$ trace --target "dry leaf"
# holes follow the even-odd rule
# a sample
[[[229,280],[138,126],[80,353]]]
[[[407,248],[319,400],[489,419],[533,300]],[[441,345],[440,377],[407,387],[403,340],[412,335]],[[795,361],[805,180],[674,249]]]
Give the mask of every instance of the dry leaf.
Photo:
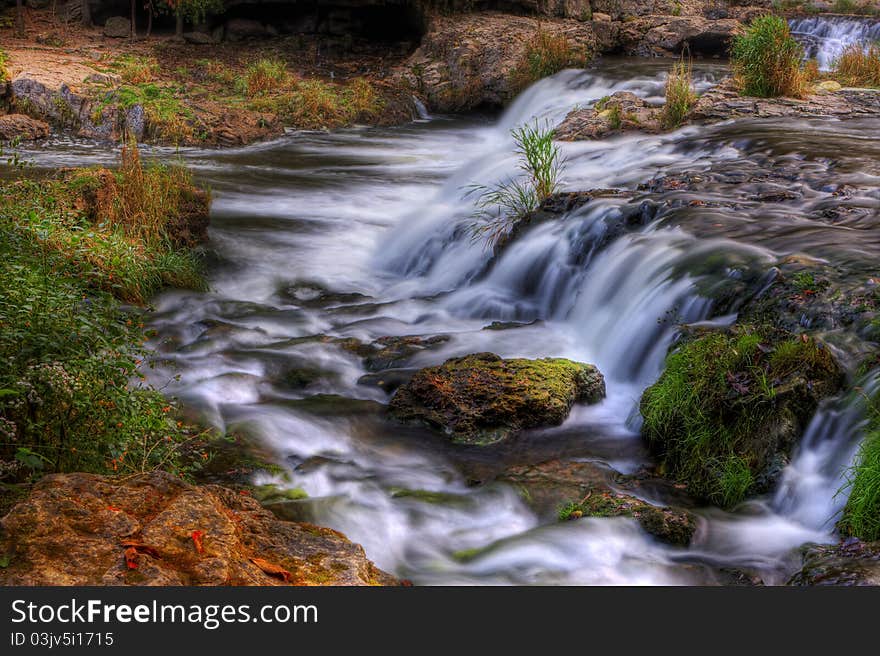
[[[286,582],[290,582],[292,576],[290,572],[281,567],[261,558],[250,558],[251,562],[259,568],[265,573],[270,576],[284,580]]]
[[[133,540],[126,540],[122,542],[122,546],[127,549],[133,549],[139,553],[147,554],[157,559],[160,558],[159,552],[154,548],[141,542]]]
[[[204,535],[204,531],[197,530],[192,532],[191,537],[195,546],[197,552],[200,554],[204,553],[204,547],[203,549],[202,539]]]
[[[138,569],[139,559],[139,554],[137,550],[133,547],[126,548],[124,553],[125,561],[127,566],[129,570],[134,570]]]

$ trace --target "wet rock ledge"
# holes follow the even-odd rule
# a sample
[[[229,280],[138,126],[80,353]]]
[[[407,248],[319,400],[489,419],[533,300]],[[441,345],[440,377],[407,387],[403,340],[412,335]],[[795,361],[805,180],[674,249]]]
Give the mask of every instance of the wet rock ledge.
[[[309,524],[280,521],[248,494],[215,485],[193,486],[161,471],[120,480],[84,473],[49,475],[38,481],[28,499],[16,505],[0,523],[0,551],[10,564],[0,570],[0,585],[396,585],[397,580],[368,561],[362,548],[335,531]]]

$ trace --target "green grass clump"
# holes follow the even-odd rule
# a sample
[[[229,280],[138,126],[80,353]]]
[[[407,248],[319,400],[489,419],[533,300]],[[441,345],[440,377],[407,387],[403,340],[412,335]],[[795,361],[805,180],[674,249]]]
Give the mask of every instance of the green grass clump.
[[[270,92],[284,85],[288,79],[287,63],[277,59],[261,59],[247,67],[243,81],[243,90],[249,98]]]
[[[201,288],[204,284],[196,256],[181,245],[178,233],[190,213],[206,215],[208,198],[194,188],[188,173],[181,168],[163,166],[143,167],[138,159],[128,155],[119,171],[112,172],[106,169],[83,169],[70,172],[63,177],[43,180],[21,180],[4,184],[0,198],[0,226],[7,233],[16,235],[53,262],[53,267],[59,274],[80,280],[93,289],[106,291],[126,302],[143,303],[164,286]]]
[[[583,68],[591,59],[590,53],[573,47],[565,35],[556,35],[540,28],[531,39],[526,43],[526,47],[521,59],[511,74],[510,86],[513,93],[517,93],[531,84],[539,80],[552,75],[566,68]]]
[[[855,13],[859,6],[855,0],[836,0],[833,6],[834,13],[840,13],[844,14],[849,13]]]
[[[145,137],[180,143],[191,142],[196,131],[194,113],[183,103],[172,88],[161,86],[151,82],[122,86],[106,93],[94,111],[92,121],[100,124],[104,110],[109,106],[114,106],[122,110],[127,110],[137,105],[143,106],[145,117]]]
[[[687,117],[696,101],[696,95],[693,89],[691,68],[690,63],[683,60],[674,65],[668,76],[665,87],[665,102],[661,117],[661,122],[666,129],[672,129],[681,125]]]
[[[372,83],[362,78],[357,78],[344,85],[339,85],[316,79],[309,79],[292,82],[283,89],[254,98],[250,104],[251,108],[276,114],[285,122],[304,129],[325,129],[345,126],[360,121],[370,121],[380,115],[385,106],[385,102]]]
[[[122,81],[128,84],[142,84],[152,82],[158,77],[160,71],[158,63],[154,58],[130,55],[122,55],[114,60],[110,65],[110,68],[119,75]]]
[[[849,479],[846,486],[849,490],[849,497],[838,527],[843,534],[857,537],[869,541],[880,540],[880,394],[876,393],[866,397],[866,407],[867,421],[864,437],[857,456],[855,464],[849,473]]]
[[[767,15],[756,18],[744,33],[735,38],[732,49],[733,67],[743,95],[759,97],[798,96],[803,93],[804,82],[801,70],[801,61],[803,57],[803,49],[791,35],[787,21],[779,16]]]
[[[771,329],[741,327],[729,334],[713,333],[688,341],[668,356],[665,370],[659,380],[645,391],[639,406],[644,419],[643,432],[653,451],[658,454],[664,473],[685,484],[695,496],[723,507],[731,507],[765,486],[764,478],[780,452],[785,453],[810,418],[820,398],[835,391],[840,383],[840,372],[830,353],[812,340],[775,333]]]
[[[859,45],[853,45],[847,48],[834,63],[834,77],[843,84],[851,86],[870,87],[880,88],[880,44],[873,44],[866,48]]]
[[[8,56],[6,52],[0,47],[0,83],[4,83],[9,81],[11,77],[7,64],[8,64]]]
[[[485,238],[489,244],[496,244],[508,235],[517,223],[539,207],[542,202],[558,191],[564,167],[564,161],[557,146],[553,140],[553,130],[548,124],[542,127],[536,122],[532,124],[526,124],[512,131],[522,175],[504,182],[491,185],[470,185],[465,195],[475,197],[475,206],[473,231],[475,236]]]

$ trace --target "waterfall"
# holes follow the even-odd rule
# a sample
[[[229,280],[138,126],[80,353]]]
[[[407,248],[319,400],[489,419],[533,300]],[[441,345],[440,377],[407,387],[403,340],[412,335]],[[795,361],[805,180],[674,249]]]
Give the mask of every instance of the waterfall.
[[[831,16],[829,17],[813,17],[795,18],[790,20],[791,32],[804,47],[808,58],[815,58],[818,62],[821,70],[826,71],[831,69],[835,60],[846,48],[855,44],[869,45],[880,40],[880,20],[842,16]]]

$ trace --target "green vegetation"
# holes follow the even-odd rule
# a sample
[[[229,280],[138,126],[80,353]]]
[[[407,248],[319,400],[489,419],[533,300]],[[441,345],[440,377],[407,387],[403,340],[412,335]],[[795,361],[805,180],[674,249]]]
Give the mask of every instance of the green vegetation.
[[[734,506],[749,494],[767,487],[766,477],[776,467],[779,456],[789,450],[821,398],[836,391],[841,382],[839,370],[828,350],[805,336],[797,337],[775,332],[769,328],[739,327],[729,334],[713,333],[688,341],[668,356],[664,373],[643,395],[640,408],[644,420],[643,431],[653,451],[658,454],[665,474],[687,485],[690,492],[696,496],[724,507]]]
[[[834,76],[843,84],[852,86],[871,87],[880,88],[880,44],[873,44],[866,48],[859,45],[853,45],[847,48],[834,63]]]
[[[4,50],[0,47],[0,83],[4,83],[8,81],[11,76],[7,66],[8,56]]]
[[[508,236],[517,223],[539,207],[542,202],[558,191],[564,167],[564,161],[557,146],[553,141],[553,129],[548,125],[542,127],[537,122],[514,129],[512,133],[520,163],[520,169],[525,175],[492,185],[469,185],[465,197],[474,196],[476,209],[473,216],[477,221],[472,228],[475,236],[485,238],[489,244],[496,244]]]
[[[131,473],[160,468],[181,475],[202,464],[208,456],[201,447],[202,435],[175,419],[173,404],[141,381],[136,369],[143,356],[144,330],[136,314],[123,312],[118,299],[142,301],[164,284],[201,284],[196,261],[188,252],[175,248],[173,230],[176,209],[171,199],[192,193],[188,189],[168,190],[169,185],[190,185],[188,175],[162,167],[144,169],[129,152],[120,171],[76,170],[61,177],[37,181],[23,180],[3,182],[0,197],[0,369],[0,461],[21,480],[53,470]],[[163,202],[168,212],[165,225],[157,225],[155,213]]]
[[[591,60],[591,54],[584,50],[580,50],[572,46],[565,35],[555,35],[539,28],[535,34],[526,44],[526,48],[520,61],[511,74],[510,86],[513,93],[517,93],[531,84],[539,80],[552,75],[566,68],[582,68]]]
[[[689,114],[697,98],[693,88],[691,67],[690,63],[682,60],[674,65],[668,76],[665,87],[665,103],[661,117],[661,122],[666,129],[672,129],[681,125]]]
[[[766,15],[755,19],[744,34],[737,36],[732,47],[733,67],[743,95],[761,97],[792,96],[796,97],[802,94],[804,82],[800,64],[803,57],[803,49],[792,37],[786,20],[778,16]]]
[[[124,55],[115,59],[110,65],[110,69],[119,75],[121,80],[128,84],[141,84],[153,82],[159,74],[159,66],[156,60],[151,57],[147,57],[128,55]]]
[[[855,464],[850,473],[847,485],[850,493],[842,518],[838,525],[841,532],[847,535],[855,536],[868,541],[880,540],[880,394],[865,395],[867,418],[864,437],[857,456]]]
[[[833,11],[836,13],[841,13],[845,14],[850,13],[855,13],[859,6],[855,0],[835,0],[833,7]]]
[[[137,105],[143,107],[145,118],[145,136],[150,139],[163,140],[175,143],[182,143],[191,141],[196,133],[196,120],[193,113],[179,98],[173,89],[150,82],[125,85],[113,90],[107,91],[91,116],[93,123],[100,124],[103,120],[104,111],[109,107],[115,107],[121,110],[127,110]]]
[[[285,62],[275,59],[261,59],[247,67],[240,89],[250,98],[267,93],[285,84],[288,79],[287,66]]]

